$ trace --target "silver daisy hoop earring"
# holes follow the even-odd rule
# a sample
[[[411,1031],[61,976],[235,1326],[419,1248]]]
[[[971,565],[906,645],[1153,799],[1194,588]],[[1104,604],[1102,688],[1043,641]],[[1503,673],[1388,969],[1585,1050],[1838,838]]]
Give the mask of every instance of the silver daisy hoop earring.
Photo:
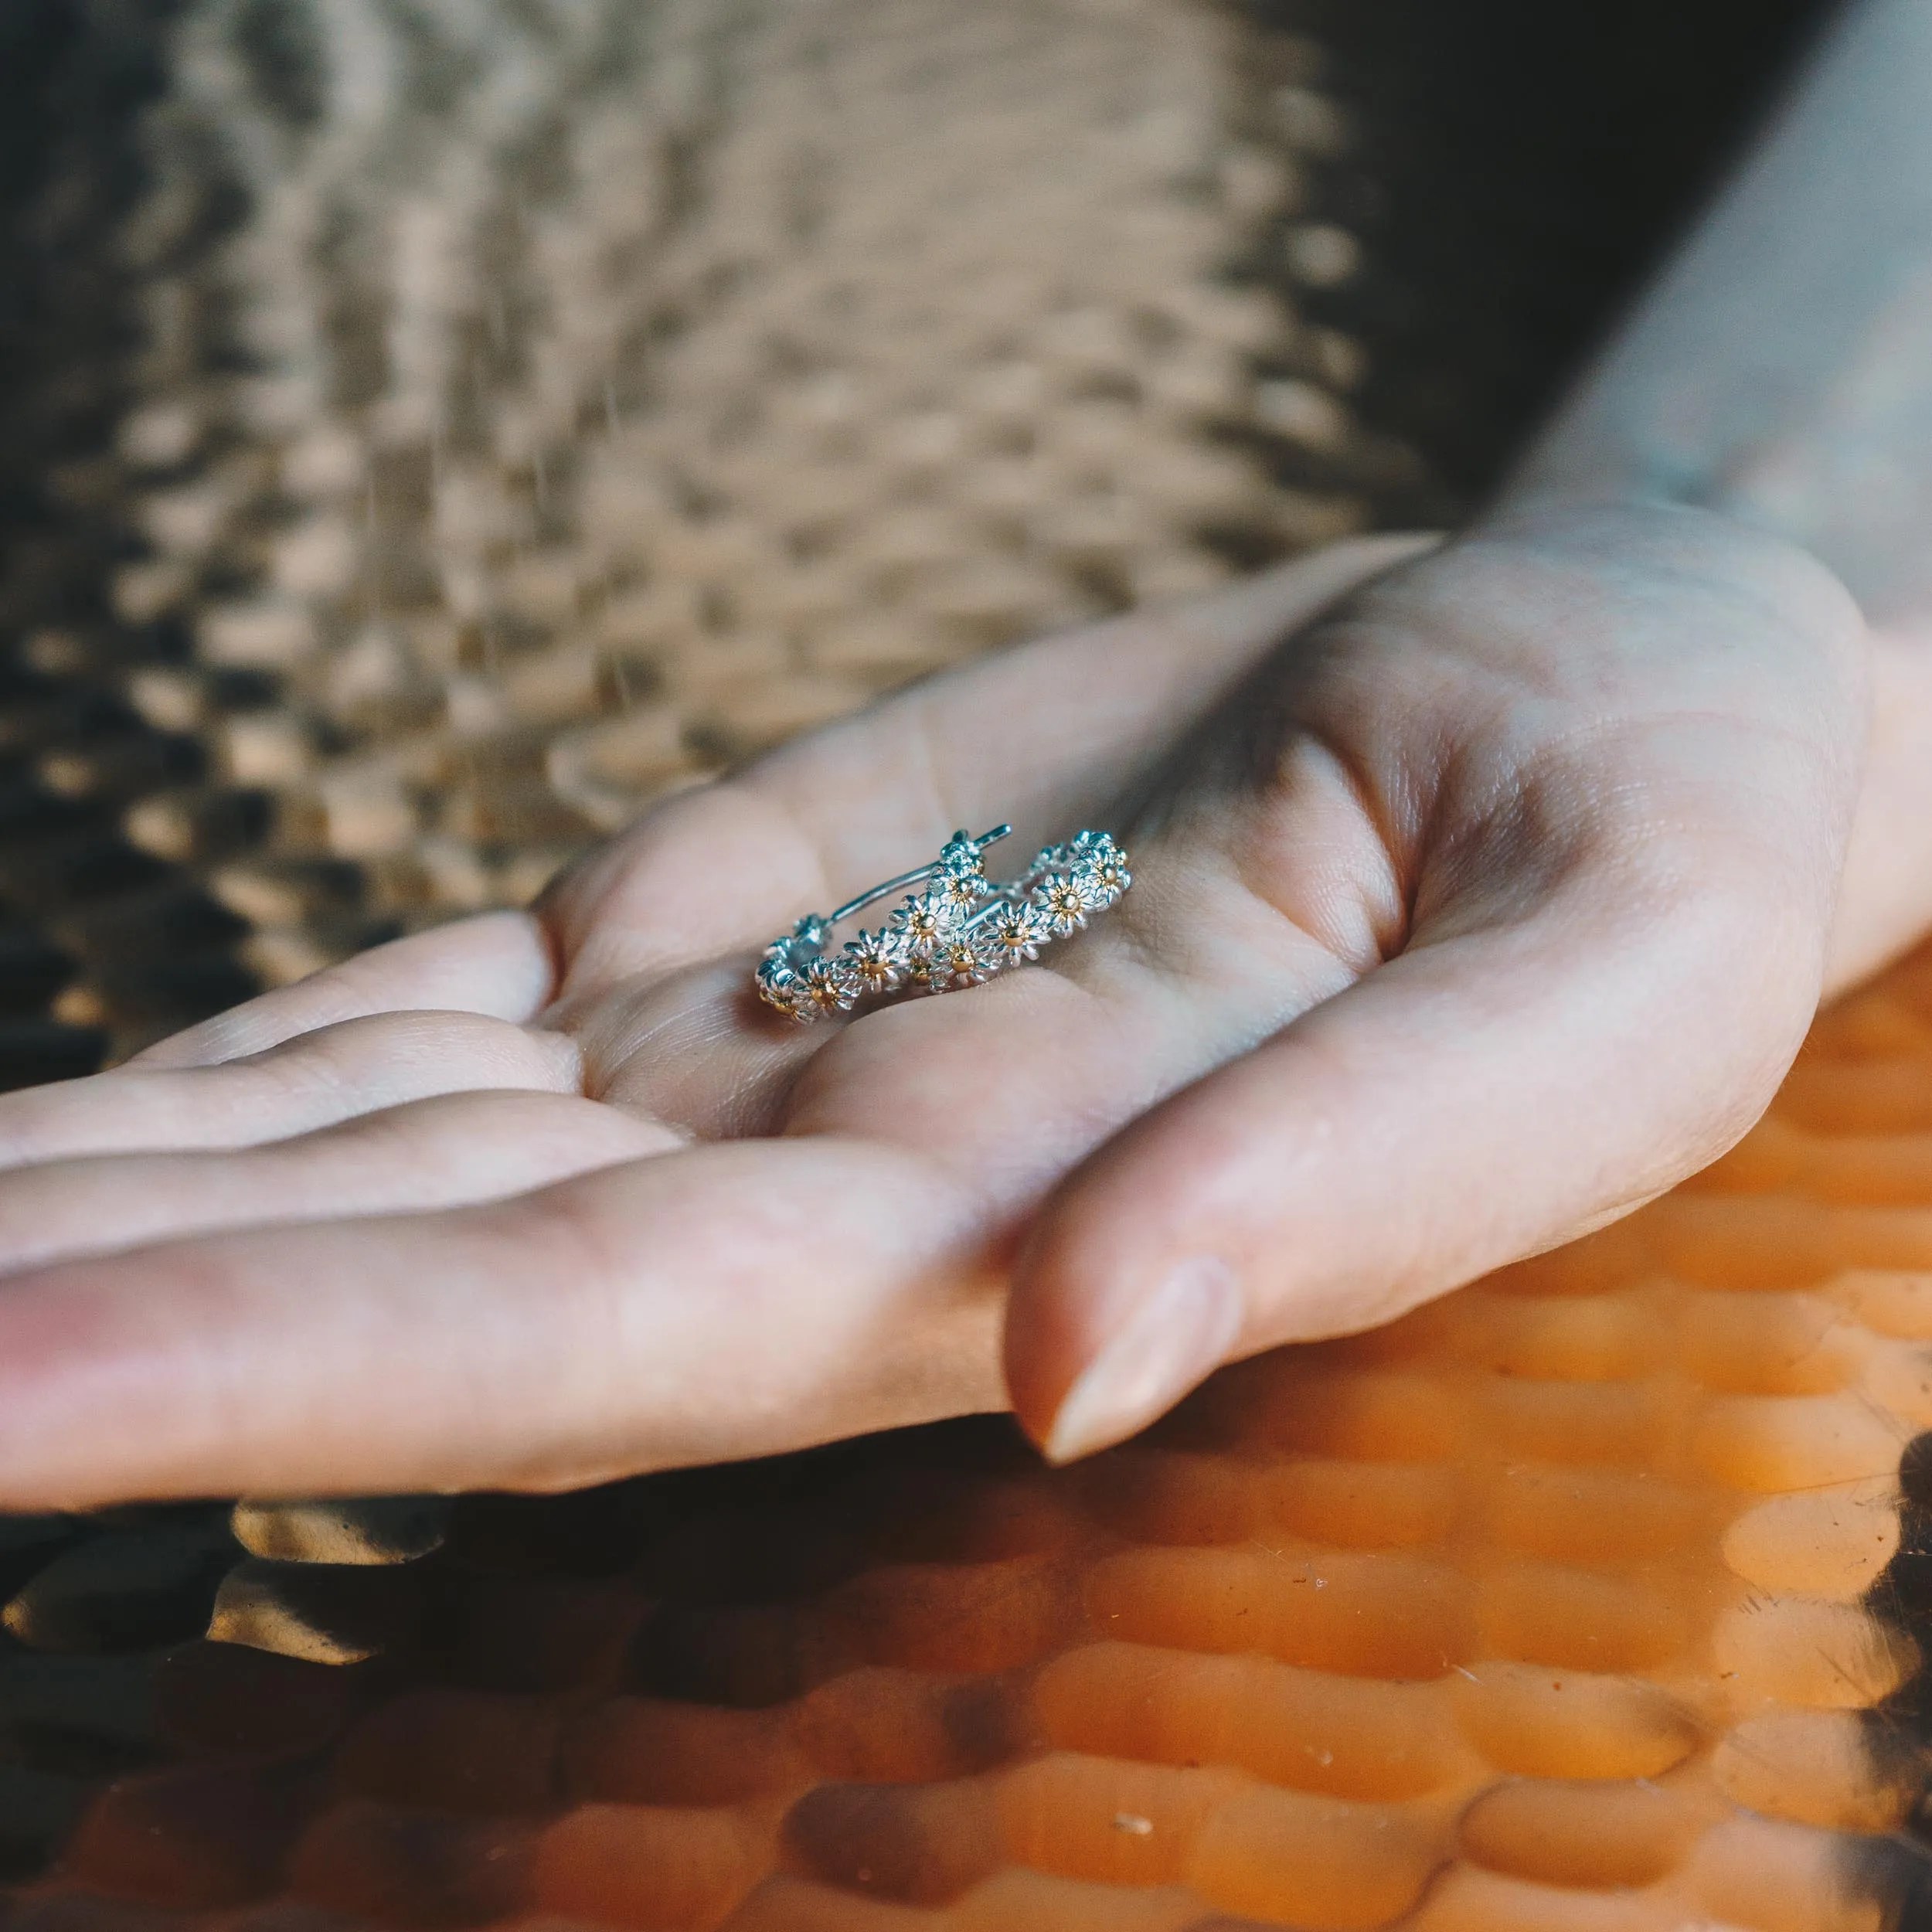
[[[937,860],[883,883],[826,915],[809,914],[765,949],[755,974],[757,992],[764,1002],[797,1021],[807,1022],[850,1010],[862,1000],[912,989],[940,993],[966,988],[1037,957],[1043,946],[1071,934],[1116,903],[1132,883],[1126,853],[1109,834],[1083,830],[1070,842],[1045,848],[1018,879],[996,886],[988,879],[983,855],[1012,832],[1003,824],[975,838],[961,830],[947,842]],[[879,930],[863,930],[835,950],[832,931],[876,902],[912,886]]]

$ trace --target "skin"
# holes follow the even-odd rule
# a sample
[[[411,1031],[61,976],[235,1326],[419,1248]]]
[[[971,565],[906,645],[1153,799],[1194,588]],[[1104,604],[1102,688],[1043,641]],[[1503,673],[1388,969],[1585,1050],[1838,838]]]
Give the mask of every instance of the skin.
[[[1774,1090],[1819,1001],[1932,927],[1932,640],[1923,584],[1893,556],[1839,542],[1853,433],[1832,372],[1857,368],[1856,396],[1932,386],[1908,328],[1880,325],[1912,277],[1876,274],[1859,300],[1790,311],[1787,381],[1724,383],[1720,351],[1753,338],[1709,313],[1766,314],[1807,257],[1899,201],[1884,247],[1932,263],[1932,226],[1897,168],[1838,170],[1839,199],[1778,201],[1751,171],[1695,241],[1722,269],[1665,282],[1492,515],[1453,542],[1397,538],[1342,545],[1199,604],[1045,640],[926,684],[651,814],[521,914],[492,914],[381,949],[189,1031],[109,1074],[0,1099],[0,1507],[77,1505],[137,1495],[553,1485],[790,1446],[1009,1402],[1052,1456],[1075,1456],[1130,1433],[1230,1355],[1372,1325],[1495,1266],[1622,1214],[1724,1151]],[[1085,934],[991,985],[801,1029],[756,1007],[747,984],[759,946],[789,925],[1002,818],[1026,850],[1086,825],[1114,830],[1133,855],[1134,889]],[[1917,116],[1895,76],[1932,26],[1932,0],[1872,0],[1855,15],[1765,149],[1830,141],[1851,109]],[[1706,400],[1695,464],[1673,445],[1687,393]],[[1884,492],[1896,454],[1856,487]]]
[[[565,1485],[1003,1403],[1003,1377],[1028,1424],[1065,1455],[1131,1430],[1226,1354],[1359,1327],[1629,1208],[1723,1150],[1774,1090],[1825,984],[1834,898],[1860,780],[1869,648],[1850,597],[1802,551],[1702,512],[1614,507],[1515,518],[1437,550],[1404,539],[1345,545],[1181,614],[1104,624],[968,667],[662,808],[566,878],[532,915],[492,914],[386,947],[178,1036],[117,1071],[0,1101],[0,1498],[15,1508],[195,1492]],[[1134,889],[1085,934],[988,986],[803,1029],[757,1008],[745,989],[758,944],[787,923],[1004,812],[1028,845],[1080,822],[1114,826],[1134,857]],[[1121,1400],[1069,1398],[1151,1293],[1206,1257],[1218,1285],[1169,1298]]]
[[[1697,505],[1800,545],[1832,570],[1855,595],[1872,628],[1874,692],[1868,788],[1839,913],[1837,943],[1851,971],[1869,970],[1918,923],[1932,870],[1932,117],[1924,111],[1925,77],[1932,71],[1932,0],[1861,0],[1847,9],[1730,184],[1527,454],[1508,495],[1525,505],[1633,498]]]

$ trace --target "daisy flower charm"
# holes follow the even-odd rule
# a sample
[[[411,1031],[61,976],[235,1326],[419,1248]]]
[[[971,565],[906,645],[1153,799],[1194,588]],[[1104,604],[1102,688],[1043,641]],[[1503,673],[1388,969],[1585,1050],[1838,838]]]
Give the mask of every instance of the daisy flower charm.
[[[1083,830],[1070,843],[1045,848],[1019,879],[995,886],[985,872],[985,853],[1012,831],[1004,825],[975,838],[962,830],[947,842],[936,860],[882,883],[825,916],[809,913],[765,950],[754,974],[754,986],[762,1002],[795,1021],[805,1022],[849,1012],[860,1002],[912,988],[936,992],[964,990],[1037,958],[1043,946],[1083,929],[1090,916],[1110,908],[1133,883],[1124,852],[1107,833]],[[839,949],[831,947],[832,930],[894,892],[906,894],[879,930],[861,930]]]

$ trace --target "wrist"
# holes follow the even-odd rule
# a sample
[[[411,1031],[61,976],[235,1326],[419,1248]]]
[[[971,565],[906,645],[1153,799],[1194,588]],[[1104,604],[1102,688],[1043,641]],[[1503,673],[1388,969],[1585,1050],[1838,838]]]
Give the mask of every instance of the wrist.
[[[1932,638],[1879,627],[1870,634],[1873,699],[1870,733],[1862,787],[1850,837],[1828,957],[1825,989],[1828,996],[1872,975],[1932,931]]]
[[[1864,634],[1872,692],[1868,739],[1827,957],[1825,992],[1828,997],[1870,975],[1932,932],[1932,624],[1906,620],[1869,625]],[[1801,559],[1809,572],[1823,576],[1826,566],[1789,537],[1727,510],[1682,505],[1634,484],[1614,487],[1607,480],[1600,488],[1525,486],[1506,494],[1471,529],[1471,536],[1516,542],[1615,543],[1658,559],[1652,546],[1668,543],[1672,565],[1760,589],[1770,611],[1785,606],[1777,566]]]
[[[1789,535],[1724,506],[1684,502],[1633,480],[1604,479],[1600,483],[1512,488],[1469,526],[1469,538],[1599,553],[1631,568],[1662,571],[1758,600],[1821,638],[1842,634],[1847,607],[1857,605],[1855,593],[1818,553]]]

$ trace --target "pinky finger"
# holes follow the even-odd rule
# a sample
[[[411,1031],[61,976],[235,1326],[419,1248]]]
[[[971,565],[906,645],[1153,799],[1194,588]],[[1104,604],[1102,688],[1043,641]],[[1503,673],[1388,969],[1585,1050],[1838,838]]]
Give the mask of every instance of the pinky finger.
[[[171,1036],[134,1056],[130,1066],[156,1068],[206,1067],[261,1053],[296,1036],[345,1021],[405,1009],[467,1012],[523,1025],[535,1018],[550,998],[556,971],[550,946],[538,920],[523,912],[503,911],[479,915],[379,946]]]

